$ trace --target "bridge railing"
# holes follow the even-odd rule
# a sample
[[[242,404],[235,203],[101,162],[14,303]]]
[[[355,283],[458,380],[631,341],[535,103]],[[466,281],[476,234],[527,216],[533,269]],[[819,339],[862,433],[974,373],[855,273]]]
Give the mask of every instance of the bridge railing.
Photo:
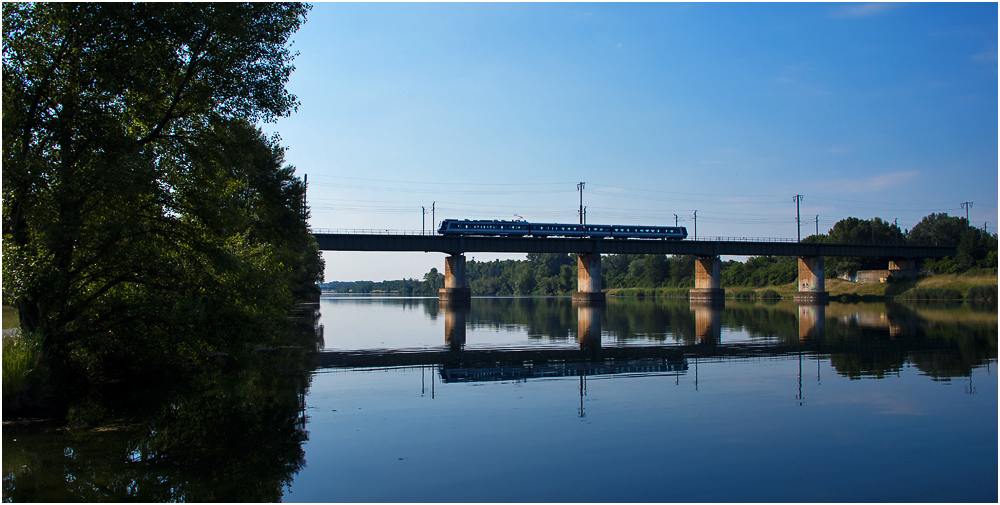
[[[343,229],[311,228],[309,233],[318,234],[356,234],[367,235],[422,236],[434,236],[438,235],[435,231],[429,230],[404,230],[382,229]],[[782,238],[740,237],[704,236],[695,238],[690,236],[685,240],[710,241],[758,242],[787,243],[795,243],[796,239]]]
[[[385,229],[345,229],[309,228],[311,234],[350,234],[396,236],[440,236],[435,230],[407,230]],[[716,236],[702,236],[696,237],[688,236],[685,241],[726,242],[782,243],[796,243],[797,239],[787,238],[763,237],[738,237]],[[850,245],[913,245],[903,242],[861,242],[850,243]]]
[[[391,235],[395,236],[406,235],[414,235],[416,236],[425,235],[429,236],[438,234],[431,230],[404,230],[382,229],[338,229],[316,228],[309,228],[311,234],[350,234],[373,235]]]
[[[733,237],[711,236],[700,236],[696,238],[689,236],[684,240],[723,242],[756,242],[779,243],[793,243],[797,242],[796,239],[784,238],[754,237]]]

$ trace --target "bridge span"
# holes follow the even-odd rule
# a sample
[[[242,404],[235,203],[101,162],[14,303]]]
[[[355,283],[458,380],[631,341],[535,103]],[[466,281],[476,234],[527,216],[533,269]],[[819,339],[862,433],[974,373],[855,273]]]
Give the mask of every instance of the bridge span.
[[[573,300],[592,302],[604,300],[600,279],[600,254],[667,254],[696,256],[695,269],[695,286],[690,295],[693,300],[719,300],[725,296],[720,284],[720,256],[794,256],[799,258],[797,299],[805,301],[821,301],[827,298],[824,277],[824,258],[828,256],[870,257],[886,258],[890,271],[904,272],[915,270],[917,260],[924,258],[938,258],[956,255],[956,247],[889,244],[828,244],[795,242],[778,239],[680,240],[622,239],[600,238],[451,236],[428,234],[328,233],[314,231],[319,249],[329,251],[439,252],[448,254],[445,264],[445,287],[438,293],[442,301],[467,301],[471,294],[465,275],[465,253],[476,252],[517,253],[565,253],[578,254],[578,290]]]

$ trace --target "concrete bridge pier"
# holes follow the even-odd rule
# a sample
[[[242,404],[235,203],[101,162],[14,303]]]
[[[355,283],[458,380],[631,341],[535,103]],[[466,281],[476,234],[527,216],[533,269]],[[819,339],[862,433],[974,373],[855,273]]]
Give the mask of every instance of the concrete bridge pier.
[[[466,259],[464,255],[460,254],[451,254],[446,258],[445,271],[445,287],[439,290],[439,300],[443,303],[458,304],[469,303],[471,299],[471,290],[468,284],[466,274]]]
[[[577,292],[573,293],[572,298],[575,303],[596,304],[604,303],[606,299],[605,293],[602,292],[601,281],[600,253],[581,253],[578,257],[578,288]]]
[[[890,277],[902,278],[911,277],[916,277],[918,273],[918,261],[914,259],[894,258],[889,261],[888,269]]]
[[[824,257],[820,256],[798,258],[798,291],[794,296],[794,300],[799,302],[814,303],[826,303],[829,299],[829,294],[825,290],[825,284]]]
[[[721,287],[721,262],[719,256],[710,256],[708,257],[699,257],[695,259],[695,288],[690,290],[689,299],[692,301],[707,301],[711,302],[722,301],[725,299],[725,291]]]

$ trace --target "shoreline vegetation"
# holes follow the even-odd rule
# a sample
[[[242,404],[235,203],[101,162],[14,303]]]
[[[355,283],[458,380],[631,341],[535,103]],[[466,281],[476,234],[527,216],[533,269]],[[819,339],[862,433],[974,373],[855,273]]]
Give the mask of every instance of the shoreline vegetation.
[[[831,300],[845,303],[887,301],[952,301],[997,302],[998,279],[996,274],[988,271],[973,271],[960,274],[943,274],[925,277],[892,281],[881,283],[861,283],[840,279],[825,279],[826,287]],[[762,287],[724,287],[725,299],[740,300],[768,300],[791,299],[797,291],[794,283]],[[606,295],[618,297],[688,298],[690,288],[668,287],[648,288],[642,287],[604,289]],[[356,294],[411,296],[435,296],[430,291],[417,289],[407,293],[396,290],[374,290]],[[545,295],[538,294],[522,296],[570,296],[573,290]],[[348,293],[350,292],[324,289],[323,293]],[[501,295],[475,295],[480,296],[505,296]]]
[[[94,421],[103,408],[102,394],[115,387],[141,393],[152,383],[208,381],[211,374],[251,376],[264,357],[254,349],[308,346],[310,326],[299,304],[318,299],[324,264],[310,227],[305,180],[286,160],[280,136],[267,134],[258,126],[294,114],[300,101],[284,87],[294,69],[291,37],[305,21],[309,5],[294,3],[207,4],[23,3],[3,3],[3,305],[16,308],[19,332],[5,326],[3,345],[3,419],[21,416]]]
[[[827,278],[824,283],[831,300],[846,302],[866,301],[951,300],[981,302],[997,302],[998,271],[995,267],[974,267],[958,273],[923,273],[915,277],[891,278],[882,282],[861,283],[839,278]],[[568,254],[532,255],[525,261],[467,262],[467,277],[473,296],[569,296],[576,290],[575,260]],[[664,258],[638,257],[630,261],[622,261],[623,254],[603,263],[610,267],[602,272],[604,292],[610,296],[632,297],[686,298],[694,284],[692,259],[680,257]],[[723,263],[722,282],[726,299],[747,300],[793,298],[797,290],[794,258],[750,258],[744,263],[730,261]],[[444,276],[433,267],[422,280],[410,279],[377,282],[369,281],[333,281],[319,284],[324,293],[374,294],[408,296],[437,296],[438,289],[444,286]],[[662,264],[657,279],[651,279],[642,266]],[[627,264],[628,274],[616,266],[616,262]]]
[[[831,300],[845,303],[883,301],[954,301],[993,302],[997,301],[998,278],[996,274],[985,271],[972,271],[961,274],[943,274],[912,279],[892,280],[881,283],[861,283],[840,279],[825,279],[826,288]],[[797,292],[795,282],[788,284],[756,288],[746,287],[724,287],[727,299],[744,300],[789,299]],[[606,290],[607,295],[623,297],[651,297],[686,298],[689,290],[681,288],[619,288]]]

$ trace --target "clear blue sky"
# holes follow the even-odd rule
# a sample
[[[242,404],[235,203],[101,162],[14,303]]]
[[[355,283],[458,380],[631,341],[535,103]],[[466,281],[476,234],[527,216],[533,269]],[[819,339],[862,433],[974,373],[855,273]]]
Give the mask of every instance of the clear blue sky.
[[[998,227],[998,5],[994,3],[848,4],[806,3],[739,4],[478,3],[316,3],[294,41],[296,69],[287,87],[302,101],[298,113],[263,128],[281,135],[288,163],[308,176],[313,228],[421,230],[421,206],[427,207],[426,228],[432,229],[431,202],[437,218],[524,219],[545,222],[578,222],[578,182],[583,182],[588,224],[674,224],[675,218],[692,233],[696,210],[698,236],[796,238],[795,195],[801,194],[802,236],[827,231],[839,219],[880,217],[908,229],[931,212],[965,216],[961,203],[971,201],[971,223],[995,233]],[[443,271],[444,255],[437,253],[325,253],[327,280],[419,278],[433,266]]]

